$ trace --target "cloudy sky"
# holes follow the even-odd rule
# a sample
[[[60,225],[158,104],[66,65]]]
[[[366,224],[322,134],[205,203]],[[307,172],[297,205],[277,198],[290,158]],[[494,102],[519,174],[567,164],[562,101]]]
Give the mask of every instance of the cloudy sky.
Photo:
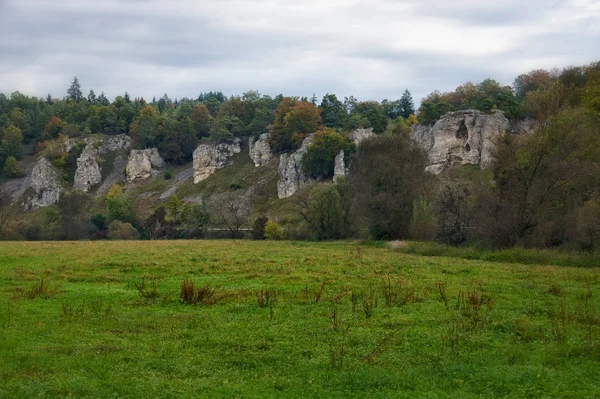
[[[519,74],[533,69],[585,64],[600,59],[600,0],[498,0],[490,1],[468,0],[298,0],[38,0],[0,0],[0,92],[8,93],[18,90],[29,95],[62,97],[74,75],[79,78],[86,93],[91,88],[112,97],[125,92],[150,99],[168,93],[170,97],[195,97],[202,91],[221,90],[228,95],[253,90],[272,95],[279,94],[306,96],[335,93],[340,97],[352,95],[361,100],[397,99],[407,87],[417,101],[434,89],[449,90],[462,83],[492,77],[507,85]]]

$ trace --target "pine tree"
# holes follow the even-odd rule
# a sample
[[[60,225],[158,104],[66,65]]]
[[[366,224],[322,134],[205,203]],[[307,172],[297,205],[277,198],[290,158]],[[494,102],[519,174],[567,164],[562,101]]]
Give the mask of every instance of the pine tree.
[[[131,99],[128,93],[129,92],[125,92],[124,97],[123,97],[126,102],[129,103],[131,102]]]
[[[71,84],[67,92],[69,100],[76,102],[78,102],[82,100],[83,99],[83,95],[81,90],[81,86],[76,76],[74,79]]]
[[[93,105],[96,104],[97,98],[93,90],[90,90],[90,91],[87,98],[89,104]]]
[[[107,106],[111,104],[103,92],[101,92],[101,93],[98,97],[96,102],[98,105]]]
[[[48,105],[52,105],[53,104],[53,100],[51,94],[48,94],[46,98],[46,102]]]
[[[402,114],[401,114],[404,118],[408,118],[410,115],[415,114],[415,109],[414,102],[412,98],[411,94],[408,89],[406,89],[400,100],[401,110],[402,108]]]

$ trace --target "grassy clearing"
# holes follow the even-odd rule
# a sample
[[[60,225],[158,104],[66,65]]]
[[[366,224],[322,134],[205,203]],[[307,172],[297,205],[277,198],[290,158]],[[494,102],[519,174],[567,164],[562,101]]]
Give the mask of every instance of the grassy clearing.
[[[306,243],[231,241],[166,241],[162,242],[80,242],[0,243],[0,397],[64,396],[89,397],[281,397],[600,397],[600,269],[496,263],[458,258],[417,256],[352,242]]]

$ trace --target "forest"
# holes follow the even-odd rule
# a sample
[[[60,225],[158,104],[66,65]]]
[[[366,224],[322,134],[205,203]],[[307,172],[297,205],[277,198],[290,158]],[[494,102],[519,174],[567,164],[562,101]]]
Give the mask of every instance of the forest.
[[[33,213],[31,217],[4,195],[1,200],[0,237],[9,240],[137,238],[203,238],[221,229],[236,238],[249,231],[254,239],[306,239],[329,240],[355,238],[382,240],[411,239],[457,245],[471,244],[494,248],[520,246],[595,251],[600,245],[600,61],[589,65],[550,70],[534,70],[518,76],[510,87],[491,79],[465,83],[448,92],[433,91],[417,105],[408,89],[396,100],[360,101],[352,96],[341,99],[334,94],[325,94],[320,101],[315,97],[270,96],[254,91],[228,96],[219,91],[202,93],[195,98],[172,99],[166,94],[150,101],[124,93],[110,101],[102,92],[98,95],[91,89],[85,97],[80,81],[74,78],[63,99],[30,97],[17,92],[0,95],[0,165],[3,184],[25,176],[29,161],[43,155],[67,177],[75,168],[78,152],[62,150],[65,142],[98,135],[129,135],[134,149],[156,148],[167,164],[175,168],[190,162],[199,143],[225,143],[269,133],[269,144],[275,156],[297,150],[310,133],[314,142],[303,157],[302,171],[317,181],[274,208],[285,209],[272,218],[268,208],[238,194],[239,188],[232,181],[220,196],[202,193],[204,199],[192,204],[174,195],[154,207],[148,214],[137,210],[134,195],[119,183],[97,200],[82,192],[67,190],[56,205]],[[528,135],[505,134],[495,144],[492,165],[486,169],[469,166],[452,168],[438,175],[427,173],[427,153],[411,134],[414,126],[435,124],[446,113],[460,110],[501,111],[511,121],[529,121],[534,128]],[[335,156],[343,149],[350,167],[347,177],[331,184]],[[369,127],[376,135],[363,143],[359,152],[349,136],[351,131]],[[162,179],[172,178],[167,168]]]

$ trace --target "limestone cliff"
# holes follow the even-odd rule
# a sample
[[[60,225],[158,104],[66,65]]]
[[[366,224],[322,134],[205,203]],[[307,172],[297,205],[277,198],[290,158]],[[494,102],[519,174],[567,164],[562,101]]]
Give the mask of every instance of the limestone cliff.
[[[240,139],[235,139],[232,143],[210,144],[200,144],[193,153],[194,185],[206,179],[216,171],[232,163],[231,157],[241,152]]]
[[[525,123],[513,127],[502,111],[493,111],[487,114],[476,110],[466,110],[464,111],[450,112],[443,116],[432,126],[417,125],[412,128],[413,137],[422,144],[428,153],[429,163],[428,170],[436,174],[454,165],[474,164],[485,168],[490,165],[495,141],[499,136],[508,132],[519,133],[525,133],[532,128]]]
[[[149,177],[159,169],[164,167],[164,161],[155,147],[150,149],[138,150],[131,150],[126,167],[126,173],[128,180],[132,181],[138,179],[145,179]]]
[[[59,173],[46,158],[40,157],[37,161],[32,171],[29,183],[33,193],[27,198],[23,204],[23,208],[27,210],[35,210],[52,205],[58,202],[61,194],[63,190],[61,177]]]
[[[264,166],[272,159],[273,155],[270,148],[269,139],[269,134],[265,133],[260,136],[258,140],[253,137],[249,137],[249,156],[254,161],[255,167]]]
[[[304,140],[300,148],[296,151],[290,154],[282,154],[280,157],[278,170],[280,178],[277,185],[278,197],[281,199],[290,197],[309,182],[311,179],[302,172],[302,157],[312,143],[313,140],[312,135],[308,135]]]

